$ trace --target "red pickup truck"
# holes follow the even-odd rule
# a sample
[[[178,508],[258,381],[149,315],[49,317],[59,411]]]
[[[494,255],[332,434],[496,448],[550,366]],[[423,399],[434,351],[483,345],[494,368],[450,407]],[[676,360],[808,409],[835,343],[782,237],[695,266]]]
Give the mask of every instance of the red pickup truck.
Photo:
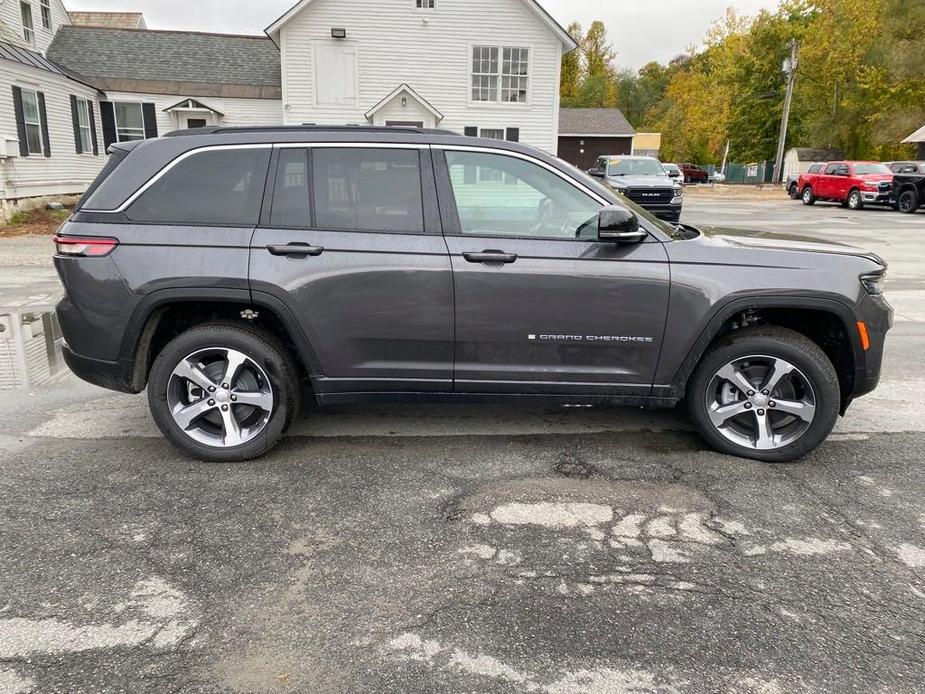
[[[878,162],[846,161],[828,162],[822,172],[801,174],[798,180],[798,186],[803,204],[812,205],[818,200],[838,202],[853,210],[861,209],[866,204],[889,205],[893,174],[886,165]]]

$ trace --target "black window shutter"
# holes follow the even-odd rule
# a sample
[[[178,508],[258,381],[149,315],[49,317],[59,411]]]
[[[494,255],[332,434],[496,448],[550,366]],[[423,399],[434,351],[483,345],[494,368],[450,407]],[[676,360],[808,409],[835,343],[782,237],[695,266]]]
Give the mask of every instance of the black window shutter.
[[[88,101],[88,109],[89,123],[91,132],[91,136],[93,155],[96,156],[99,154],[98,140],[96,128],[96,121],[94,113],[93,101]]]
[[[78,155],[83,153],[81,144],[79,116],[78,109],[78,101],[76,95],[70,95],[70,100],[72,120],[72,124],[74,132],[75,142],[75,150]]]
[[[510,127],[506,129],[506,140],[513,142],[519,142],[519,128]]]
[[[117,141],[117,137],[114,113],[114,107],[112,102],[101,101],[100,106],[104,144],[104,148],[107,152],[110,146]]]
[[[464,135],[470,137],[478,137],[478,128],[474,126],[465,126],[464,129]]]
[[[144,124],[145,136],[146,139],[154,138],[158,137],[158,132],[156,120],[156,115],[155,104],[150,102],[142,103]]]
[[[15,114],[20,151],[20,155],[24,157],[29,157],[29,152],[24,117],[21,88],[14,86],[12,88],[14,104],[14,110]]]
[[[45,97],[44,93],[38,92],[37,94],[39,109],[42,136],[44,143],[44,157],[51,157],[50,139],[49,134]]]

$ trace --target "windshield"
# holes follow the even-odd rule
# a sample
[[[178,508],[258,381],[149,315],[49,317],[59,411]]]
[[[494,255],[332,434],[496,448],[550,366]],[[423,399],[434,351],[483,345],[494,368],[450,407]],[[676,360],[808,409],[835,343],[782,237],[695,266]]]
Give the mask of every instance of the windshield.
[[[875,174],[890,174],[891,172],[889,168],[885,165],[880,163],[866,163],[862,164],[857,164],[854,166],[856,175]]]
[[[665,176],[667,175],[661,164],[657,160],[649,158],[644,158],[640,159],[609,159],[607,163],[607,176],[624,176],[628,175],[637,176]]]

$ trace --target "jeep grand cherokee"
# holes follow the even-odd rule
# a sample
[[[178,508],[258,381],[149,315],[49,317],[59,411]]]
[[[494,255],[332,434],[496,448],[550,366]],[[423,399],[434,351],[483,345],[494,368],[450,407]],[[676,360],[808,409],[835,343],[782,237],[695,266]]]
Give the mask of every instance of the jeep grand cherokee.
[[[599,182],[552,156],[520,144],[417,129],[293,127],[209,128],[113,146],[109,162],[56,236],[55,264],[66,291],[58,309],[70,369],[86,380],[118,391],[146,392],[154,420],[168,439],[195,458],[217,461],[247,460],[271,450],[296,416],[305,385],[320,405],[376,400],[538,398],[551,403],[671,406],[685,400],[702,438],[720,451],[770,462],[795,459],[821,443],[850,402],[875,388],[892,311],[881,296],[885,264],[863,250],[800,239],[665,224]]]

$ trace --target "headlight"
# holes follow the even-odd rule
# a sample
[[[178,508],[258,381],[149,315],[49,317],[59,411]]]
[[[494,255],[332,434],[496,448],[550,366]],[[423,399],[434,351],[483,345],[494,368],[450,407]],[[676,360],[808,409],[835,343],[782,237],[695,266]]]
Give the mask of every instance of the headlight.
[[[675,186],[673,190],[674,197],[679,197],[683,195],[683,187],[679,186]]]
[[[883,293],[885,274],[884,272],[879,272],[860,276],[860,281],[868,293],[874,295],[879,295]]]

